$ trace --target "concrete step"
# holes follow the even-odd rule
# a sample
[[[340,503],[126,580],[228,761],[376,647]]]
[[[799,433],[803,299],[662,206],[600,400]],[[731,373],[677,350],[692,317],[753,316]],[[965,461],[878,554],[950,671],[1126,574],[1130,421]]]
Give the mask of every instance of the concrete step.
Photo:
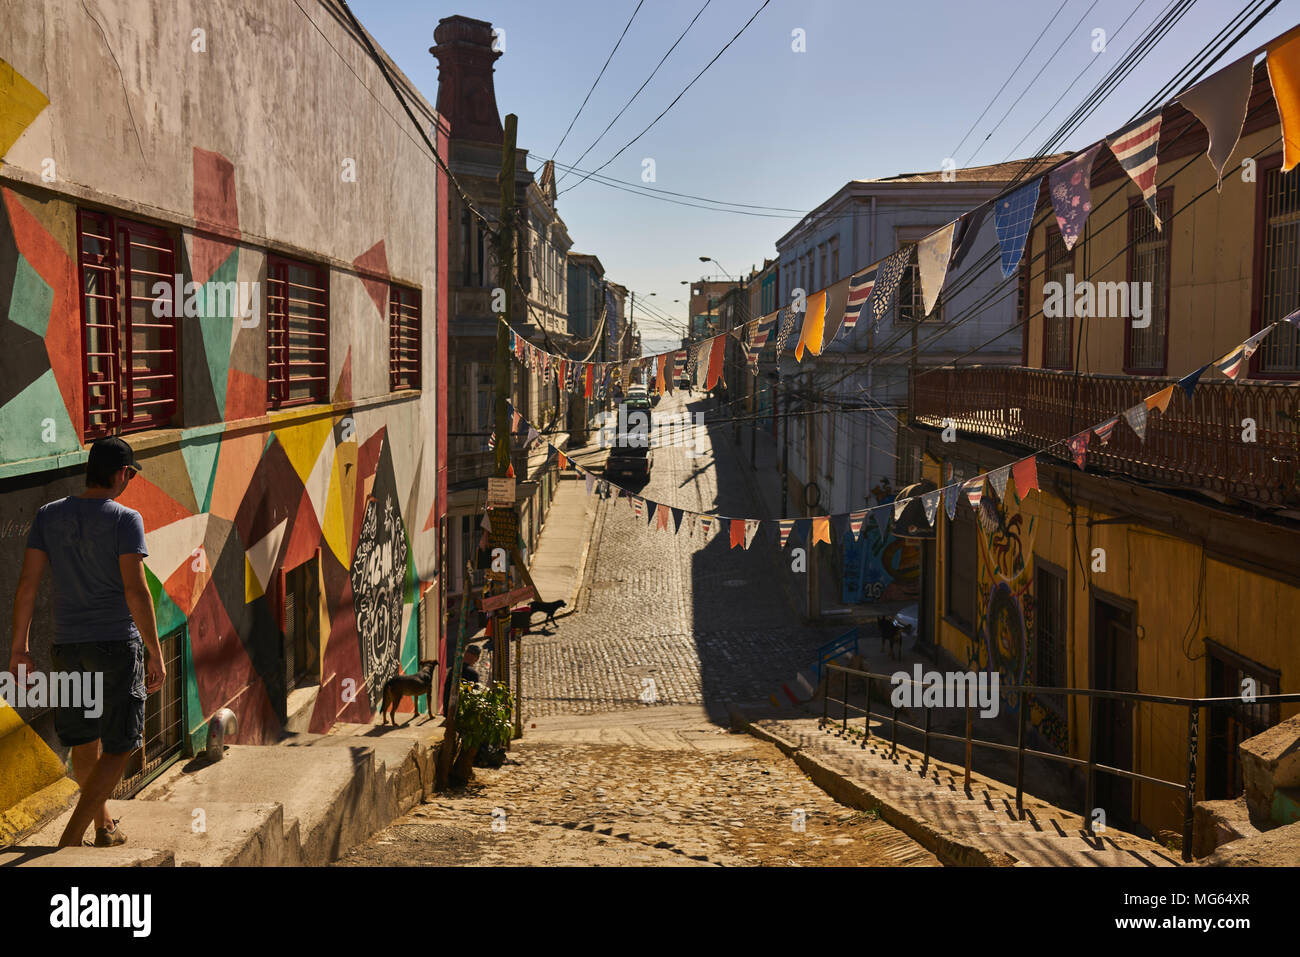
[[[238,795],[251,804],[280,804],[283,808],[285,842],[281,861],[312,866],[324,864],[336,859],[390,820],[376,796],[377,761],[374,748],[366,745],[344,746],[308,746],[304,743],[294,747],[230,745],[221,761],[210,764],[195,762],[174,765],[137,795],[137,802],[166,802],[189,810],[220,804],[231,795]],[[293,840],[295,823],[300,840]]]
[[[121,827],[128,839],[128,847],[150,848],[172,855],[175,866],[275,866],[287,863],[282,808],[279,804],[249,804],[214,802],[194,807],[176,802],[132,801],[111,804],[111,813],[120,815]],[[70,809],[21,843],[23,847],[51,847],[56,845],[71,815]],[[87,849],[101,852],[114,849]]]
[[[0,850],[0,867],[57,867],[64,868],[143,867],[175,867],[173,852],[135,846],[123,846],[112,848],[71,847],[65,848],[29,846],[18,845]]]

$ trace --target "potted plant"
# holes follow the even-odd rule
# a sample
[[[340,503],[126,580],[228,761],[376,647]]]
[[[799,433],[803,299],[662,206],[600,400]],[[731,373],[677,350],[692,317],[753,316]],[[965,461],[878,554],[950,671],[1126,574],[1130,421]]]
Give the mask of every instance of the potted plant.
[[[460,690],[456,721],[458,748],[451,775],[453,781],[463,783],[473,778],[473,767],[476,756],[481,748],[505,749],[512,737],[513,698],[508,688],[500,681],[486,688],[472,682],[463,682]]]

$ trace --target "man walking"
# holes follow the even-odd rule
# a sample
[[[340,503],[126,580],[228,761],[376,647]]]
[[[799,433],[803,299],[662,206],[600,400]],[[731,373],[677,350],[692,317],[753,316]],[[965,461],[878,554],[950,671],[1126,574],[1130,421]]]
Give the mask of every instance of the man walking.
[[[86,491],[40,507],[32,525],[14,603],[13,641],[8,670],[18,678],[20,666],[30,675],[36,668],[27,641],[40,581],[47,564],[51,567],[54,592],[54,642],[51,654],[53,672],[103,674],[103,699],[99,716],[90,719],[82,708],[57,707],[54,726],[61,743],[70,749],[73,773],[81,788],[81,796],[58,846],[79,846],[93,819],[96,847],[121,846],[127,839],[107,812],[106,801],[122,777],[130,753],[142,744],[146,696],[162,687],[165,676],[153,607],[142,562],[147,553],[140,513],[114,502],[140,468],[129,445],[118,437],[97,439],[88,453]]]

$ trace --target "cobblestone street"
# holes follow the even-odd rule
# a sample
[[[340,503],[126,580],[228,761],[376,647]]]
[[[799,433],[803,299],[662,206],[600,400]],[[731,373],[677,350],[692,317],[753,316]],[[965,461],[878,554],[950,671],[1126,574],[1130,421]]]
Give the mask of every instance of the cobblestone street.
[[[524,638],[524,735],[501,770],[478,769],[472,786],[424,804],[350,854],[341,864],[865,864],[937,864],[934,857],[897,829],[830,799],[772,745],[729,730],[728,706],[761,702],[834,631],[808,627],[790,607],[786,589],[802,586],[762,529],[750,550],[734,549],[717,534],[706,544],[699,528],[674,534],[640,527],[626,498],[598,504],[585,577],[576,607],[559,617],[551,635]],[[730,430],[714,430],[697,456],[684,444],[656,448],[651,481],[638,493],[673,505],[737,515],[757,514]],[[661,418],[687,410],[681,395],[663,399],[655,414]],[[709,412],[700,400],[690,410]]]
[[[644,712],[543,719],[511,748],[510,763],[497,770],[476,769],[476,780],[468,789],[434,797],[342,859],[340,866],[397,865],[637,865],[672,866],[723,865],[938,865],[936,858],[905,835],[871,815],[842,806],[825,794],[771,744],[715,726],[699,708],[659,707]]]

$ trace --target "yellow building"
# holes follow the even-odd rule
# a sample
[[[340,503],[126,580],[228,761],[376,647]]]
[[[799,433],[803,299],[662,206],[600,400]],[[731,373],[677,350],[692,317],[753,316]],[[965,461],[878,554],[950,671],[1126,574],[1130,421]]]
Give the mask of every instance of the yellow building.
[[[1158,230],[1138,188],[1103,146],[1091,176],[1091,214],[1076,246],[1065,249],[1045,180],[1021,268],[1022,366],[960,366],[915,371],[911,386],[911,425],[925,452],[926,477],[941,487],[1036,455],[1037,489],[1022,496],[1013,477],[1000,497],[985,487],[982,519],[962,501],[951,520],[940,505],[935,546],[927,549],[929,638],[963,667],[996,667],[1005,683],[1197,697],[1240,695],[1246,678],[1259,695],[1295,691],[1300,673],[1300,457],[1296,433],[1300,404],[1300,333],[1283,323],[1264,338],[1235,381],[1209,366],[1189,397],[1177,385],[1164,412],[1150,411],[1143,441],[1120,414],[1229,352],[1253,334],[1300,307],[1300,169],[1281,173],[1281,125],[1263,64],[1256,71],[1242,136],[1217,190],[1204,126],[1181,106],[1165,108],[1159,140],[1156,205],[1164,227]],[[1184,782],[1188,768],[1189,708],[1149,702],[1125,703],[1046,695],[1030,701],[1027,714],[1039,745],[1167,781]],[[1232,797],[1242,792],[1235,743],[1297,711],[1296,706],[1240,703],[1198,710],[1196,799]],[[1184,812],[1183,791],[1099,773],[1094,803],[1113,825],[1181,830]],[[1062,290],[1080,290],[1082,283],[1128,283],[1128,313],[1086,316],[1052,315]],[[1091,433],[1081,470],[1064,440],[1118,415],[1105,443]],[[1094,287],[1114,304],[1118,287]]]

